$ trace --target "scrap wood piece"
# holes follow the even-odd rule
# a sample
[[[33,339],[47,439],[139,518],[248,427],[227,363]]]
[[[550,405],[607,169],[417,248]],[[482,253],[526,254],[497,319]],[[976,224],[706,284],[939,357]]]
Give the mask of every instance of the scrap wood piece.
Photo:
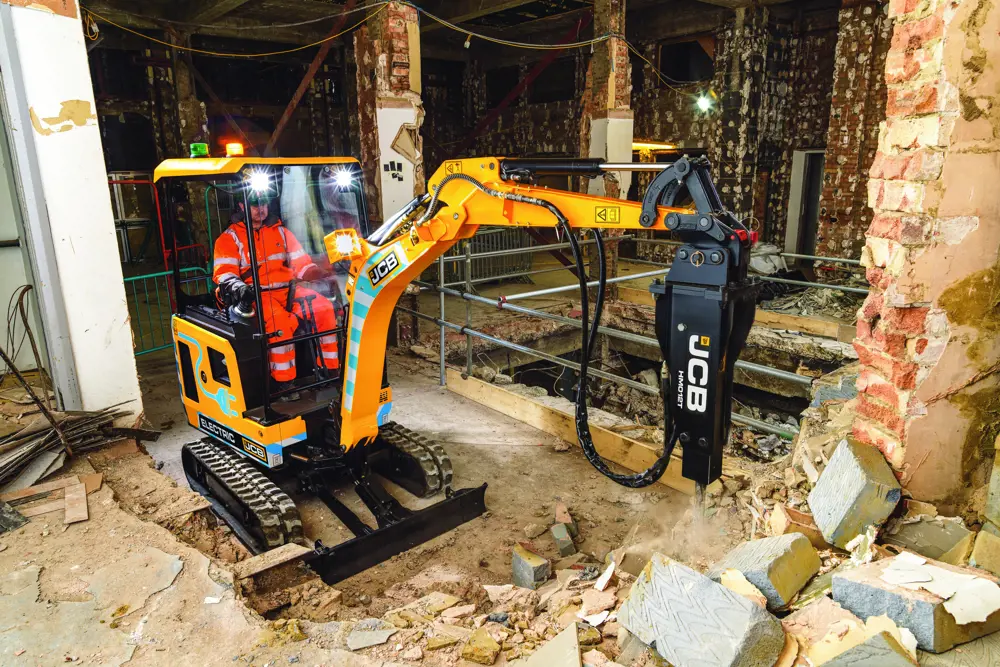
[[[83,474],[78,476],[80,481],[85,485],[87,496],[95,492],[101,488],[103,480],[103,473],[90,473],[88,474]]]
[[[244,579],[264,571],[294,560],[312,552],[311,550],[295,543],[288,543],[238,563],[234,567],[234,573],[238,579]]]
[[[29,518],[65,509],[66,505],[64,497],[56,500],[24,508],[19,508],[19,512],[24,516]]]
[[[135,428],[117,427],[111,426],[100,429],[103,436],[111,438],[131,438],[137,441],[157,441],[162,432],[156,430]]]
[[[44,483],[16,491],[0,494],[0,501],[11,503],[15,501],[25,502],[38,496],[46,495],[56,490],[80,483],[80,478],[76,475],[72,475],[67,477]]]
[[[64,524],[71,524],[89,519],[89,512],[86,494],[86,488],[83,482],[66,487],[65,493],[65,513]]]

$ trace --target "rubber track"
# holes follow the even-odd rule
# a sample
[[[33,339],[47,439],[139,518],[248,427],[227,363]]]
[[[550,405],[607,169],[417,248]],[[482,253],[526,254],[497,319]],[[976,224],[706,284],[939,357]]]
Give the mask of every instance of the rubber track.
[[[392,445],[413,456],[413,452],[421,452],[418,460],[428,476],[432,473],[431,466],[424,465],[428,458],[433,468],[434,477],[437,481],[433,489],[428,491],[428,495],[439,490],[450,490],[453,476],[453,467],[449,457],[443,446],[414,431],[394,422],[389,422],[380,429],[380,434],[385,433],[391,436],[385,439]]]
[[[273,548],[289,542],[302,542],[304,538],[300,516],[293,500],[245,458],[211,441],[205,440],[185,446],[216,480],[224,486],[255,515],[268,548]]]
[[[413,442],[407,437],[403,429],[397,424],[390,422],[380,428],[379,435],[387,444],[411,458],[419,465],[424,476],[427,488],[424,496],[428,497],[438,492],[441,488],[441,474],[434,458],[425,448]]]

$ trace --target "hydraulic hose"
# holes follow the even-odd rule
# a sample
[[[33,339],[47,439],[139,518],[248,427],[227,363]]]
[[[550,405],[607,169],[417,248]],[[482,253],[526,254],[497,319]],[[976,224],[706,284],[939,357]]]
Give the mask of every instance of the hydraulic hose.
[[[605,247],[599,230],[593,230],[598,251],[599,282],[593,323],[589,318],[589,297],[585,267],[579,244],[566,217],[555,204],[544,200],[516,193],[505,193],[489,188],[475,178],[465,174],[457,173],[446,177],[440,182],[430,201],[424,214],[416,224],[421,224],[433,216],[441,193],[445,184],[452,180],[462,180],[470,183],[489,196],[542,207],[551,212],[556,218],[559,226],[569,240],[573,254],[580,285],[580,294],[582,315],[581,330],[581,356],[579,378],[575,404],[575,422],[578,439],[585,456],[596,469],[610,479],[621,485],[632,488],[642,488],[657,482],[666,471],[676,442],[676,428],[670,425],[663,452],[650,468],[642,472],[628,475],[615,473],[606,463],[597,451],[590,431],[587,405],[589,360],[595,344],[603,309],[604,293],[606,285],[606,266]]]

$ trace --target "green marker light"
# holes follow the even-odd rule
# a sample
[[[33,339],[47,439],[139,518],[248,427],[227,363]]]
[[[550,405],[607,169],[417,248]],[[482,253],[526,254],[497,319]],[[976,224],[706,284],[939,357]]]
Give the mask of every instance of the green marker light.
[[[190,146],[190,158],[205,158],[209,157],[209,149],[207,143],[192,143]]]

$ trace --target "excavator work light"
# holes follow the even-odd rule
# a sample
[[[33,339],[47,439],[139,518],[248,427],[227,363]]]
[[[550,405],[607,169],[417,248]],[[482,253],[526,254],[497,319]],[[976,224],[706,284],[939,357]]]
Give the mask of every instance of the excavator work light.
[[[231,142],[226,144],[226,153],[227,157],[238,157],[244,155],[244,147],[242,143],[238,142]]]
[[[353,179],[351,172],[345,168],[334,172],[334,182],[339,187],[346,188],[351,186]]]
[[[362,251],[359,238],[355,229],[342,229],[335,231],[325,238],[325,242],[329,259],[332,264],[345,260],[352,260],[362,256]]]

